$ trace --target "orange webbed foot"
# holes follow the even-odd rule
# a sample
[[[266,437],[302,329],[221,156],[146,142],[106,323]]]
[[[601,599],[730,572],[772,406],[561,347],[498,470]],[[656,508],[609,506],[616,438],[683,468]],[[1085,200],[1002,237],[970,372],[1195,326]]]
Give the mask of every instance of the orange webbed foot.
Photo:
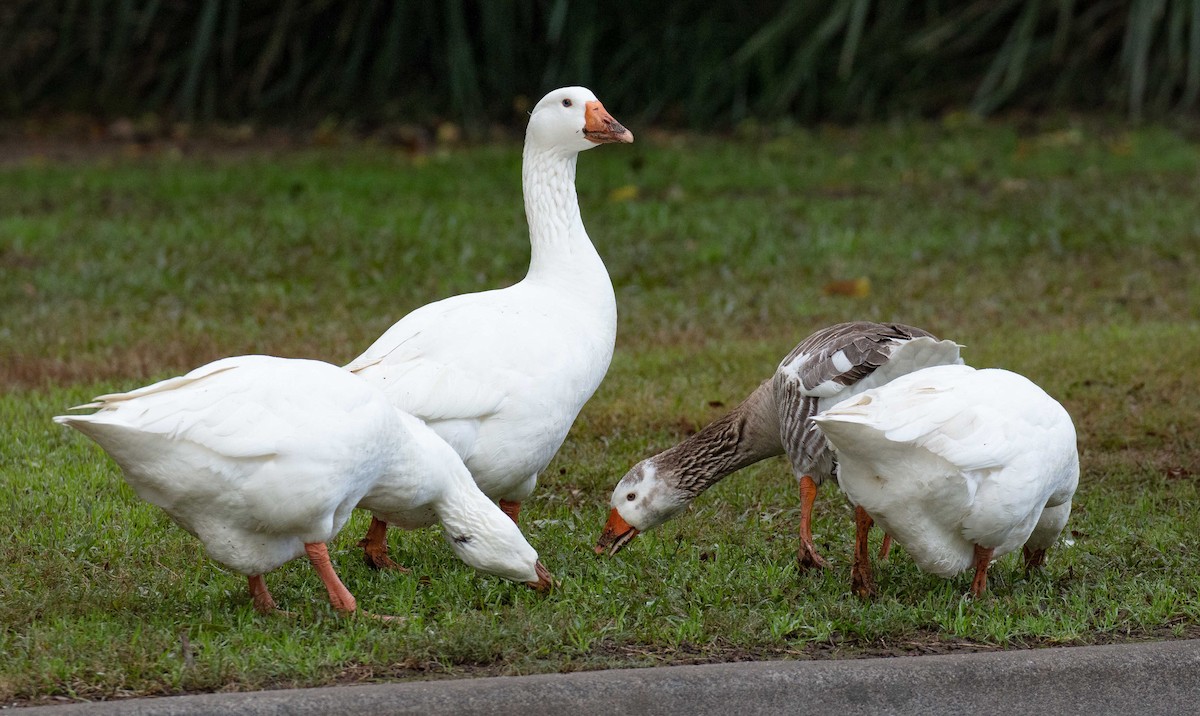
[[[386,537],[387,523],[373,516],[365,537],[356,544],[363,549],[365,564],[374,569],[398,571],[402,573],[409,573],[408,569],[395,562],[389,557]]]

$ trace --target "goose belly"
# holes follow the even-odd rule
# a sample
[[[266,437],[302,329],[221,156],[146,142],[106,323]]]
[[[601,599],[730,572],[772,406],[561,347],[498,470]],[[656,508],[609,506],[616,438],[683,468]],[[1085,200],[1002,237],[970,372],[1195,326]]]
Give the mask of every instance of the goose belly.
[[[973,564],[974,545],[963,535],[962,522],[971,510],[971,498],[967,484],[960,473],[945,461],[927,460],[908,469],[897,469],[896,465],[878,466],[842,454],[839,458],[839,485],[851,502],[861,507],[874,519],[875,523],[895,540],[923,571],[945,577],[956,575]]]
[[[388,462],[388,446],[394,438],[393,422],[381,420],[369,430],[357,432],[330,427],[310,434],[302,430],[295,433],[296,442],[275,454],[237,458],[221,455],[195,442],[170,442],[143,433],[141,448],[157,445],[157,451],[136,451],[114,447],[109,451],[119,462],[127,481],[141,498],[163,509],[179,526],[200,540],[211,558],[236,572],[249,575],[264,573],[304,553],[304,543],[328,542],[344,526],[356,504],[382,474]],[[392,410],[379,400],[379,410]]]
[[[1051,495],[1021,479],[1022,471],[1009,468],[972,471],[963,471],[946,464],[939,467],[930,465],[910,472],[893,469],[881,478],[878,470],[850,459],[841,465],[840,481],[849,498],[868,512],[882,529],[901,545],[923,571],[948,578],[974,565],[974,545],[993,549],[994,560],[1024,545],[1036,526]]]

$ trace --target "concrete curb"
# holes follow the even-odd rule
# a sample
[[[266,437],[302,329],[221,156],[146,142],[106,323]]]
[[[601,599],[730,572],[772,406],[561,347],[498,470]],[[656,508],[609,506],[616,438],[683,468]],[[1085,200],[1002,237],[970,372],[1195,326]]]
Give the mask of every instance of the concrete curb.
[[[503,715],[686,714],[690,716],[811,713],[862,714],[1040,713],[1057,714],[1200,713],[1200,640],[878,659],[735,663],[488,678],[154,698],[35,708],[38,716],[70,715],[171,716],[217,713],[280,715],[335,714],[342,716],[401,714]]]

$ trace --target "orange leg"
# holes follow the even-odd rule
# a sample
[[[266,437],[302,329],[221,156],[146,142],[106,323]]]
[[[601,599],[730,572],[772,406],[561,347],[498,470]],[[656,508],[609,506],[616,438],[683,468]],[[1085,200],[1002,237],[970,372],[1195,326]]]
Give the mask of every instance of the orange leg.
[[[277,609],[276,604],[273,599],[262,575],[255,575],[248,578],[249,589],[255,609],[262,614],[271,614]]]
[[[327,589],[331,605],[338,611],[349,613],[356,611],[356,601],[337,576],[332,566],[325,543],[310,543],[305,545],[305,550],[312,565]]]
[[[518,519],[521,503],[501,499],[499,502],[499,506],[502,511],[511,518],[514,524],[519,524]]]
[[[799,564],[803,569],[816,568],[823,568],[828,565],[817,553],[812,539],[811,524],[812,511],[818,489],[817,485],[810,475],[805,475],[800,478],[801,510],[801,516],[799,532],[800,545],[797,557]]]
[[[971,594],[975,597],[980,597],[986,589],[987,581],[987,571],[992,559],[994,548],[984,548],[976,544],[974,548],[975,566],[976,571],[971,586]]]
[[[1041,569],[1044,565],[1046,553],[1046,549],[1032,549],[1028,547],[1023,547],[1023,554],[1026,574],[1035,569]]]
[[[868,598],[874,595],[876,590],[869,561],[868,536],[873,520],[862,507],[855,507],[856,527],[856,538],[855,551],[851,574],[852,582],[852,591],[861,598]]]
[[[885,533],[879,552],[879,558],[881,561],[887,559],[892,541],[891,536]]]
[[[389,569],[407,573],[409,570],[390,559],[386,540],[387,523],[373,516],[366,535],[358,544],[364,551],[364,560],[368,566],[377,569]]]

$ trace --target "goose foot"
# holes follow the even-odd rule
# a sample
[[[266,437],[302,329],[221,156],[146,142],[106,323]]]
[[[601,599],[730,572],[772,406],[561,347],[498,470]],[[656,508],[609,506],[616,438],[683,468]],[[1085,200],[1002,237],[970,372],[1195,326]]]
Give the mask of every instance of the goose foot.
[[[371,568],[393,570],[408,574],[410,570],[391,560],[389,556],[386,537],[387,523],[373,516],[365,537],[356,544],[363,549],[365,563]]]
[[[829,564],[816,552],[815,547],[812,542],[811,537],[806,540],[802,535],[799,549],[797,553],[797,560],[798,564],[802,570],[817,569],[825,569]]]
[[[812,511],[817,492],[818,486],[811,476],[805,475],[800,478],[799,485],[801,497],[801,517],[799,531],[800,546],[797,555],[797,560],[800,568],[804,570],[816,568],[821,569],[826,567],[827,563],[817,552],[812,538],[811,523]]]
[[[499,507],[515,524],[519,524],[518,519],[521,506],[521,502],[517,501],[510,501],[502,499],[499,502]]]
[[[1023,554],[1025,566],[1025,570],[1027,574],[1033,570],[1041,569],[1044,566],[1046,554],[1046,548],[1036,549],[1032,549],[1028,547],[1023,547]]]
[[[858,597],[865,600],[873,598],[877,591],[870,568],[861,569],[858,567],[852,567],[851,578],[851,585],[853,593]]]
[[[994,552],[994,548],[984,548],[976,544],[974,548],[975,565],[976,571],[971,586],[970,592],[972,596],[977,598],[981,596],[986,589],[987,581],[987,571],[991,561]]]
[[[868,535],[874,520],[860,507],[855,507],[856,527],[856,538],[855,551],[851,574],[851,587],[854,594],[860,598],[865,599],[873,597],[877,591],[869,562]]]
[[[261,614],[270,614],[276,611],[277,607],[262,575],[256,575],[248,577],[248,585],[255,609]]]

